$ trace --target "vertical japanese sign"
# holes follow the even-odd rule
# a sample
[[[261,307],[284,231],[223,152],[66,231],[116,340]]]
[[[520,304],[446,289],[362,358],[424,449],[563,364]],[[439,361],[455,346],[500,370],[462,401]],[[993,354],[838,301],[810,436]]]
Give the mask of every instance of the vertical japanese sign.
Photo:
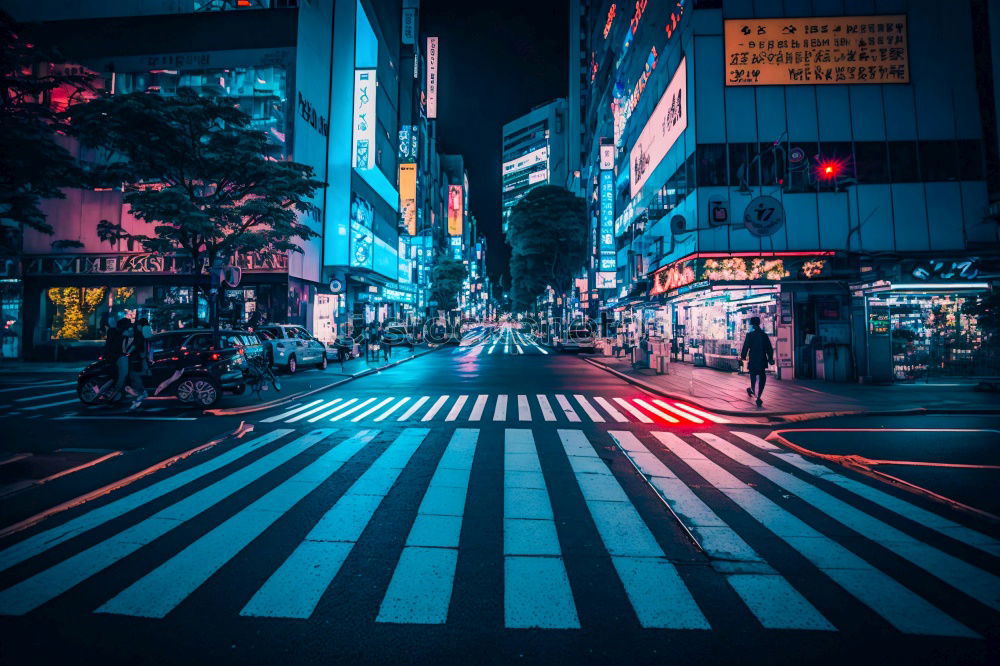
[[[352,156],[352,167],[361,170],[374,169],[375,163],[376,84],[376,69],[355,70],[353,123],[352,142],[353,147]]]
[[[448,190],[448,208],[447,231],[448,235],[453,236],[461,236],[463,232],[463,187],[460,185],[449,185]]]
[[[439,44],[438,37],[427,37],[427,80],[426,84],[427,90],[427,118],[432,119],[437,117],[438,72],[438,59],[439,55],[438,48]]]
[[[416,25],[417,9],[413,8],[404,8],[402,11],[402,24],[401,39],[403,44],[411,45],[415,44]]]
[[[400,163],[399,168],[399,188],[401,219],[404,232],[412,236],[416,234],[416,165],[412,163]]]
[[[598,244],[599,254],[597,288],[613,288],[617,287],[616,273],[617,267],[613,226],[614,222],[614,183],[613,170],[601,170],[599,180],[600,213],[599,222],[599,235]]]
[[[599,151],[600,161],[600,170],[610,170],[614,169],[615,163],[615,146],[612,144],[605,144],[601,143]]]
[[[813,18],[736,19],[724,21],[726,86],[894,83],[909,83],[906,15],[881,15]]]

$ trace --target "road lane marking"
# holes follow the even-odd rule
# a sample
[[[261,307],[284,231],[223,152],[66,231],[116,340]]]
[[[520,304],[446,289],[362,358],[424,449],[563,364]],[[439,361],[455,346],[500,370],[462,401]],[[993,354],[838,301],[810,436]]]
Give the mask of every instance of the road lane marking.
[[[352,418],[350,422],[357,422],[365,418],[381,408],[394,399],[394,397],[388,397],[377,403],[377,404]]]
[[[299,406],[278,415],[269,417],[261,421],[261,423],[269,423],[279,421],[323,402],[323,400],[315,400],[304,405]]]
[[[713,511],[630,431],[608,431],[618,446],[683,524],[695,537],[705,552],[719,564],[713,567],[724,576],[749,609],[765,628],[773,629],[836,630],[817,610]],[[665,436],[673,436],[668,433],[659,433]]]
[[[468,395],[460,395],[447,415],[445,421],[455,421],[459,416],[468,398]]]
[[[825,466],[808,460],[799,454],[782,449],[765,440],[746,432],[731,431],[732,434],[801,470],[813,476],[824,479],[897,514],[949,537],[995,556],[1000,556],[1000,543],[994,538],[960,524],[861,482],[847,477]]]
[[[79,403],[79,399],[71,399],[69,400],[61,401],[57,402],[31,406],[19,406],[19,409],[23,411],[31,411],[40,410],[52,407],[70,404]]]
[[[544,421],[556,421],[556,416],[546,396],[542,394],[537,394],[536,397],[543,415]]]
[[[444,395],[438,398],[435,402],[423,416],[420,421],[430,421],[437,413],[445,403],[449,400],[450,396]]]
[[[570,404],[564,394],[555,394],[555,397],[567,419],[572,422],[580,422],[581,420]]]
[[[527,396],[525,395],[517,395],[518,411],[518,415],[519,421],[525,421],[529,422],[532,420],[530,408]]]
[[[0,389],[0,393],[12,392],[17,391],[22,391],[27,389],[44,388],[53,388],[59,386],[73,385],[77,383],[76,381],[48,380],[44,382],[33,382],[11,387],[7,387]]]
[[[317,410],[311,410],[286,421],[287,423],[291,423],[297,421],[310,414],[314,413],[316,415],[309,418],[306,422],[313,423],[326,418],[338,411],[343,409],[354,403],[357,399],[352,399],[342,402],[343,398],[338,398],[325,405],[322,406],[323,411],[316,413]]]
[[[456,429],[439,462],[421,503],[377,615],[376,622],[410,624],[442,624],[446,623],[454,582],[460,535],[470,475],[478,438],[479,431],[474,429]]]
[[[506,628],[579,628],[580,624],[556,534],[554,518],[543,476],[541,488],[517,487],[506,484],[513,472],[531,471],[542,474],[533,435],[530,429],[506,429],[504,455],[504,615]]]
[[[341,411],[330,418],[329,421],[334,422],[362,409],[367,405],[375,401],[377,399],[373,397],[365,400],[357,404],[346,410]]]
[[[559,429],[558,434],[590,514],[639,620],[643,628],[707,629],[711,628],[675,567],[668,559],[621,486],[582,431]]]
[[[65,391],[61,391],[47,394],[18,398],[12,402],[18,403],[31,401],[60,396],[74,394],[76,394],[76,390],[69,390]]]
[[[1000,578],[960,559],[935,548],[891,526],[808,482],[778,468],[711,433],[696,433],[697,437],[730,459],[751,469],[819,510],[828,516],[910,562],[994,610],[1000,610]]]
[[[653,423],[653,420],[637,409],[623,398],[616,397],[612,399],[634,416],[641,422],[646,423]]]
[[[506,419],[507,404],[508,396],[505,394],[500,394],[497,398],[494,413],[493,421],[505,421]]]
[[[100,507],[91,510],[63,524],[36,534],[0,552],[0,572],[44,552],[53,547],[127,513],[138,507],[186,485],[292,432],[292,429],[277,429],[248,441],[204,462]]]
[[[595,397],[594,399],[602,408],[606,410],[611,417],[617,422],[628,422],[628,418],[616,409],[603,397]]]
[[[397,420],[399,422],[408,420],[421,406],[429,400],[429,396],[422,396],[401,415]]]
[[[636,398],[632,400],[641,406],[651,413],[661,418],[670,423],[680,423],[680,421],[672,416],[661,411],[651,405],[643,399]]]
[[[713,414],[684,403],[676,402],[672,403],[677,407],[718,424],[727,424],[732,423],[732,421],[723,417]]]
[[[657,433],[657,439],[707,482],[723,493],[762,525],[800,553],[831,579],[901,632],[909,634],[974,637],[978,635],[851,551],[813,528],[742,481],[677,437],[666,437],[666,433]]]
[[[481,419],[486,403],[488,399],[488,395],[479,394],[474,404],[472,411],[469,417],[469,421],[478,421]]]
[[[374,422],[379,422],[384,420],[411,399],[408,397],[402,397],[399,401],[377,416],[374,420]]]
[[[153,618],[163,618],[248,545],[301,500],[320,485],[375,437],[377,431],[364,430],[326,452],[288,479],[201,537],[102,605],[94,612]]]
[[[574,394],[574,398],[579,404],[589,418],[595,422],[605,422],[605,420],[597,410],[593,408],[583,395],[579,394]]]
[[[686,412],[659,399],[655,399],[652,401],[661,407],[676,414],[686,420],[698,424],[704,424],[704,420],[692,414]]]
[[[258,616],[308,619],[316,606],[344,563],[385,497],[428,433],[428,428],[406,428],[320,519],[295,550],[258,590],[239,613],[244,616]],[[286,511],[292,504],[280,507]]]
[[[339,403],[343,399],[337,398],[330,401],[321,401],[309,410],[300,413],[286,421],[289,423],[298,421],[306,417],[321,411]]]
[[[53,599],[198,515],[315,445],[333,432],[330,428],[312,431],[288,444],[282,446],[244,467],[168,506],[152,516],[49,568],[7,589],[0,593],[0,614],[22,615]]]

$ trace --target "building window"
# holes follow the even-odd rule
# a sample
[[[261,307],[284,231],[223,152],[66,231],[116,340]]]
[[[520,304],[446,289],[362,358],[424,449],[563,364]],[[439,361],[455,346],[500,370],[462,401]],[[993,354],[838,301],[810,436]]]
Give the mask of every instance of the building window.
[[[893,183],[912,182],[920,182],[916,142],[912,141],[893,141],[888,143],[891,179]]]
[[[927,181],[952,181],[958,179],[959,172],[957,146],[954,141],[921,141],[919,145],[920,155],[919,155],[922,180]]]
[[[982,142],[978,140],[958,140],[957,144],[959,171],[959,178],[965,181],[984,180],[984,172]]]
[[[727,161],[725,144],[702,144],[697,146],[698,162],[697,167],[697,181],[700,186],[727,186]]]
[[[859,142],[854,144],[855,167],[858,183],[889,183],[888,155],[886,143],[881,141]]]

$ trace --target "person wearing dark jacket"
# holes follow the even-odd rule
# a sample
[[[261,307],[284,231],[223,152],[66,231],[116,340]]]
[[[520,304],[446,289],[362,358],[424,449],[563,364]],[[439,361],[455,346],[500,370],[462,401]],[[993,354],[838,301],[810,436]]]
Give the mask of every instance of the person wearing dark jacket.
[[[761,330],[759,317],[753,316],[750,321],[752,328],[745,338],[741,354],[741,361],[747,361],[747,368],[750,380],[750,385],[747,389],[748,394],[752,399],[756,394],[756,403],[758,407],[762,406],[762,394],[766,381],[766,370],[768,365],[774,363],[774,354],[772,345],[766,333]]]

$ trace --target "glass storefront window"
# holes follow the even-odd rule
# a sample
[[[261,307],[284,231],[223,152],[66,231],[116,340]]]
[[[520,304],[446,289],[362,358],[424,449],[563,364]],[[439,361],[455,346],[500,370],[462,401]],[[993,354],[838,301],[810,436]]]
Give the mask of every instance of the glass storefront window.
[[[888,332],[892,359],[892,371],[895,379],[904,381],[932,377],[974,376],[988,374],[996,359],[988,359],[976,318],[962,312],[962,307],[971,296],[966,294],[946,293],[923,294],[915,293],[883,293],[868,298],[869,311],[877,315],[869,321],[870,335]]]
[[[199,69],[158,69],[147,71],[118,73],[116,86],[119,93],[142,92],[153,92],[163,95],[175,95],[180,88],[191,88],[202,96],[225,96],[237,98],[239,108],[251,117],[250,127],[265,134],[267,138],[270,156],[281,160],[290,153],[292,119],[288,111],[288,88],[287,73],[283,67],[271,66],[246,66],[242,67]]]

